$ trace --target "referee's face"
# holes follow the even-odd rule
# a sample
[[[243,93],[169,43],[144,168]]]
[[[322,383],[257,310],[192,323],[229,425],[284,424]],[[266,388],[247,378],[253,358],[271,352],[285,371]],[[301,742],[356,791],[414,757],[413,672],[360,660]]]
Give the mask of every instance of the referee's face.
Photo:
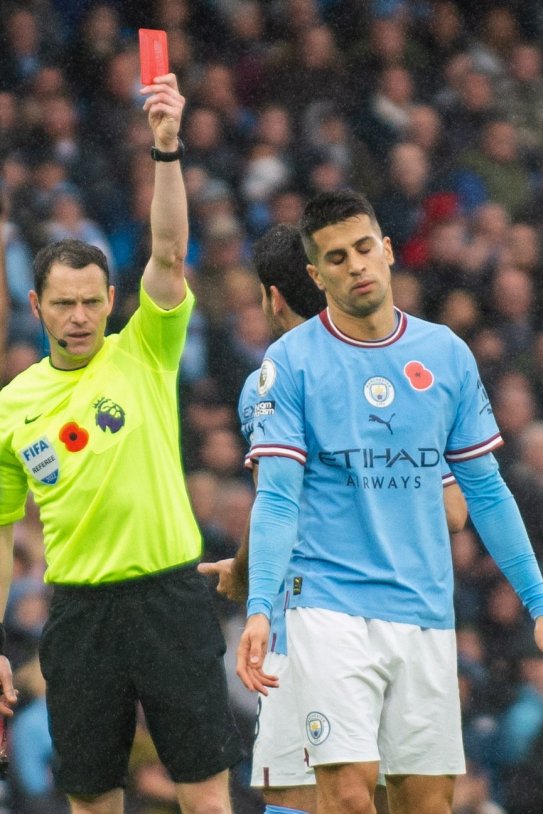
[[[381,235],[379,227],[364,213],[343,221],[329,225],[315,232],[312,236],[316,250],[315,263],[308,266],[308,270],[318,287],[325,291],[332,318],[343,315],[351,317],[362,318],[381,313],[388,316],[392,313],[392,299],[390,267],[394,260],[390,239]]]
[[[49,271],[41,297],[39,301],[36,292],[30,292],[30,301],[33,312],[41,320],[49,338],[52,365],[61,369],[73,369],[87,365],[103,344],[107,319],[113,307],[113,287],[106,284],[104,272],[94,263],[80,269],[74,269],[60,262],[55,262]]]

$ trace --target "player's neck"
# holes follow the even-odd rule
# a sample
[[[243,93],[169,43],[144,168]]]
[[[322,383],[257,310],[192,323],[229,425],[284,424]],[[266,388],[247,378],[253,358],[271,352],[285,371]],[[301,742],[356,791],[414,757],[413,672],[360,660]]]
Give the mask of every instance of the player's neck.
[[[283,327],[285,333],[296,327],[306,321],[305,318],[300,316],[290,309],[285,313]]]
[[[330,318],[339,331],[352,338],[361,341],[371,341],[383,339],[394,331],[397,321],[397,314],[392,304],[366,316],[357,316],[346,313],[337,307],[334,303],[330,301],[329,306]]]

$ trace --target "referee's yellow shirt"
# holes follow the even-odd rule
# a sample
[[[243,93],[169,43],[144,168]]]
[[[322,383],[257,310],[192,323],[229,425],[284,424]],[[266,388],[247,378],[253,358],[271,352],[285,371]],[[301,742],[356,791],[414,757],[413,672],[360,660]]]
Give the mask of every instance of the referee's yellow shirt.
[[[180,459],[177,384],[178,369],[194,299],[190,290],[180,306],[165,312],[140,288],[140,306],[121,333],[106,337],[103,347],[85,368],[71,371],[56,370],[47,358],[25,370],[0,392],[0,526],[22,518],[28,489],[32,490],[44,527],[47,583],[94,584],[132,579],[196,560],[201,552],[201,537],[189,503]]]

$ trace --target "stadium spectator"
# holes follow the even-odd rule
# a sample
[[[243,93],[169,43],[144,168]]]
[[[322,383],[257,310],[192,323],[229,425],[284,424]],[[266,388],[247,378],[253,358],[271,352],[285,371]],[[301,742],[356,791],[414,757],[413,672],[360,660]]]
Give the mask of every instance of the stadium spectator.
[[[479,141],[483,129],[489,118],[496,110],[496,101],[493,86],[488,76],[484,73],[474,70],[458,58],[452,62],[449,74],[457,87],[456,92],[451,98],[447,105],[441,104],[447,149],[453,156],[457,155],[458,151],[475,144]]]
[[[543,563],[543,423],[540,419],[529,423],[519,434],[519,457],[510,468],[508,476],[508,484],[516,499],[523,516],[539,561]]]
[[[381,195],[376,202],[376,211],[385,233],[395,235],[395,244],[400,254],[406,243],[418,232],[423,220],[424,212],[423,205],[429,191],[430,167],[427,155],[421,147],[412,143],[404,142],[393,146],[389,152],[386,185]]]
[[[522,215],[532,195],[532,182],[530,173],[519,153],[517,132],[514,124],[502,119],[485,123],[482,129],[479,144],[475,147],[469,146],[461,151],[457,160],[456,187],[462,206],[468,210],[488,201],[493,201],[502,205],[512,219]]]
[[[446,325],[458,335],[466,341],[469,341],[476,331],[481,321],[481,315],[477,299],[473,293],[462,289],[453,289],[444,296],[438,309],[437,316],[437,321]]]
[[[517,127],[520,148],[531,160],[532,164],[539,162],[543,154],[543,136],[541,132],[541,123],[543,119],[543,80],[541,47],[536,42],[519,42],[513,48],[508,58],[509,71],[497,85],[498,108]]]
[[[495,452],[505,477],[507,477],[511,465],[519,459],[520,434],[528,425],[538,417],[538,406],[533,385],[527,375],[521,372],[510,369],[507,365],[507,348],[500,334],[496,333],[503,354],[501,364],[506,363],[499,376],[493,383],[494,401],[494,411],[505,442],[503,447]]]
[[[353,127],[356,134],[368,147],[380,166],[385,166],[390,149],[398,142],[404,139],[408,131],[412,106],[416,103],[416,90],[411,73],[399,64],[383,68],[380,73],[375,88],[365,101],[359,102],[353,112]]]

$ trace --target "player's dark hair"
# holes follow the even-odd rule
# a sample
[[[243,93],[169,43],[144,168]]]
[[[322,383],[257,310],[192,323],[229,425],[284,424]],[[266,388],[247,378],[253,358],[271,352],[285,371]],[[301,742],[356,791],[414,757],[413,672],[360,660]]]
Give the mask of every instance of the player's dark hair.
[[[106,256],[98,247],[90,245],[82,241],[71,239],[66,239],[44,246],[37,254],[34,260],[34,287],[39,299],[42,294],[52,265],[56,262],[62,263],[73,269],[81,269],[91,264],[97,265],[104,273],[106,285],[109,286],[110,274]]]
[[[279,224],[272,227],[260,238],[255,243],[253,249],[253,260],[255,269],[263,286],[268,294],[272,285],[277,287],[291,309],[298,315],[304,318],[310,318],[326,308],[324,293],[314,284],[306,269],[307,261],[299,230],[294,226],[287,224]]]
[[[307,255],[312,263],[316,257],[316,247],[312,237],[315,232],[327,226],[348,220],[350,218],[360,215],[367,215],[371,222],[380,229],[373,207],[365,195],[353,190],[347,189],[330,192],[323,192],[314,197],[307,203],[301,220],[300,229],[304,247]]]

